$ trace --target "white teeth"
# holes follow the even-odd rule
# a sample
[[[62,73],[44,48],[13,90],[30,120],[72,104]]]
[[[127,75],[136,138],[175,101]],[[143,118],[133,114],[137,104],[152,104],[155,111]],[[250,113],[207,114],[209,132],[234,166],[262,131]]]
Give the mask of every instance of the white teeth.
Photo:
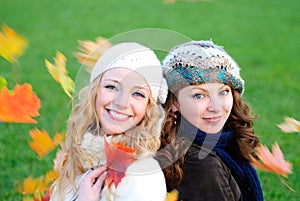
[[[128,115],[121,114],[113,111],[111,110],[110,109],[110,114],[114,117],[118,119],[123,119],[128,118]]]

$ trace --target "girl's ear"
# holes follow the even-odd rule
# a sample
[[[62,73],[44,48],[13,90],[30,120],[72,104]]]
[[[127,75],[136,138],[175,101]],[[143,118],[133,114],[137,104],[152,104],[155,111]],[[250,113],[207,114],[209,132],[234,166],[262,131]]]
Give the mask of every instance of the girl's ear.
[[[177,102],[173,102],[171,106],[172,113],[173,112],[178,112],[179,110],[179,104]]]

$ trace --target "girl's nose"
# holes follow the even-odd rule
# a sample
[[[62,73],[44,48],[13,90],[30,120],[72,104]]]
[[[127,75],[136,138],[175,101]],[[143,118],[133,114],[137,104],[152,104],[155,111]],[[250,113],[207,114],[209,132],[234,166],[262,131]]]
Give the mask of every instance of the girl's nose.
[[[120,108],[127,108],[129,104],[130,97],[127,92],[126,94],[124,91],[120,91],[116,94],[115,95],[113,98],[115,100],[113,101],[116,106]]]
[[[208,111],[213,112],[219,112],[221,108],[222,102],[221,104],[221,100],[216,97],[210,97],[208,105]]]

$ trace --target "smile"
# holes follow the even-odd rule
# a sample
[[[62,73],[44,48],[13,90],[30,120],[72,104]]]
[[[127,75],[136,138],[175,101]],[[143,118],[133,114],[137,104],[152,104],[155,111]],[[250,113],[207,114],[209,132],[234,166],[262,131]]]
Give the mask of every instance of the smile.
[[[125,121],[127,120],[132,116],[121,113],[108,109],[106,110],[108,113],[110,118],[114,120],[121,121]]]
[[[222,116],[217,116],[215,117],[207,117],[203,118],[204,120],[208,122],[215,123],[219,122],[221,120]]]

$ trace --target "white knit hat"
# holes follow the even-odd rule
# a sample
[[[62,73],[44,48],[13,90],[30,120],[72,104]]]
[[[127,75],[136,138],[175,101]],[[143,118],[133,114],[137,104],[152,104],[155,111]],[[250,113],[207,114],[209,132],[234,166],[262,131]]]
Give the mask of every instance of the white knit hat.
[[[168,91],[167,84],[165,79],[162,74],[162,67],[160,62],[154,52],[150,49],[144,46],[134,42],[128,42],[115,45],[108,49],[99,59],[96,63],[91,74],[90,83],[91,83],[101,74],[110,69],[121,67],[126,68],[133,70],[143,76],[146,81],[150,87],[153,99],[159,103],[165,103]]]

